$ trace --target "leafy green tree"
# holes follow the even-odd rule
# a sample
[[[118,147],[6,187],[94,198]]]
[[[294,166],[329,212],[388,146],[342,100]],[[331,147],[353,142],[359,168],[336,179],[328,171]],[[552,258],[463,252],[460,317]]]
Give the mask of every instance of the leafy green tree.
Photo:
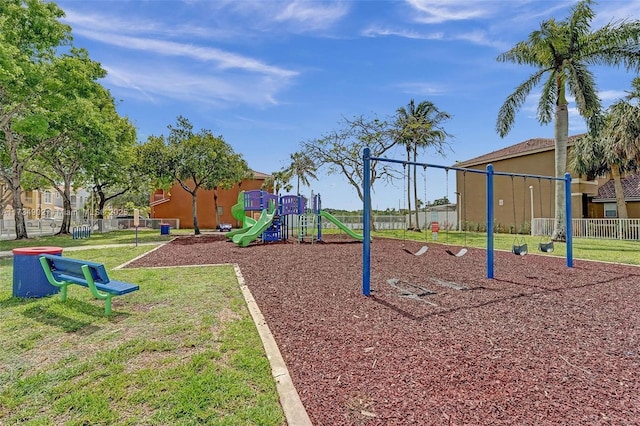
[[[192,195],[192,212],[195,235],[201,234],[198,224],[197,211],[197,193],[200,188],[210,190],[217,188],[228,188],[239,183],[250,174],[250,170],[241,155],[234,152],[231,146],[225,142],[221,136],[216,137],[208,130],[202,130],[198,133],[194,133],[192,124],[185,118],[179,115],[176,126],[168,126],[170,133],[166,136],[151,136],[141,148],[141,170],[150,176],[159,188],[169,188],[173,182],[177,182],[186,191]]]
[[[341,128],[333,131],[318,138],[301,143],[302,151],[312,159],[317,168],[326,167],[328,174],[341,174],[355,190],[360,200],[364,201],[363,183],[364,177],[364,164],[362,158],[362,152],[365,147],[370,147],[372,157],[381,157],[396,145],[395,130],[389,122],[375,118],[369,119],[362,116],[358,116],[351,119],[344,119]],[[388,163],[371,161],[371,189],[378,180],[389,181],[394,177],[393,169]],[[375,229],[372,216],[371,229]]]
[[[413,154],[413,162],[417,162],[418,150],[433,147],[437,153],[443,156],[447,138],[451,136],[443,129],[443,123],[451,118],[449,114],[439,110],[431,101],[422,101],[416,107],[415,102],[412,98],[406,107],[397,108],[396,116],[397,136],[399,143],[406,147],[407,161],[411,161],[411,154]],[[416,230],[420,232],[417,178],[417,166],[413,165],[413,197],[415,201],[415,216]],[[407,170],[407,190],[408,208],[411,212],[411,198],[410,194],[411,182]],[[411,215],[409,215],[409,228],[413,229]]]
[[[58,20],[64,16],[64,12],[53,3],[36,0],[3,0],[0,4],[0,175],[7,184],[12,194],[12,203],[14,211],[16,239],[28,238],[23,212],[21,180],[26,167],[36,155],[52,143],[58,143],[47,121],[46,112],[54,110],[65,102],[65,97],[58,93],[62,83],[52,64],[56,60],[59,48],[71,43],[71,28]]]
[[[54,133],[55,142],[49,139],[43,150],[37,153],[37,161],[30,166],[30,171],[45,178],[60,194],[63,202],[63,221],[58,234],[70,234],[72,208],[71,203],[71,186],[84,186],[88,181],[84,179],[87,171],[101,164],[107,163],[117,141],[118,126],[121,121],[116,111],[113,97],[96,81],[107,74],[97,62],[91,61],[84,50],[72,49],[71,53],[54,62],[54,69],[61,75],[60,79],[66,79],[58,92],[66,94],[67,101],[56,109],[48,113],[50,126]],[[73,78],[62,77],[69,75]]]
[[[134,192],[133,199],[142,194],[146,195],[145,207],[149,202],[149,183],[138,167],[139,156],[137,155],[136,134],[136,129],[128,119],[120,116],[114,116],[112,123],[114,133],[107,143],[100,144],[101,150],[90,158],[96,161],[89,161],[85,167],[85,181],[87,186],[91,186],[96,202],[95,214],[98,220],[104,219],[106,206],[113,200],[130,192]],[[98,221],[100,227],[103,221]]]
[[[640,21],[612,22],[595,31],[591,31],[591,23],[595,16],[591,7],[593,0],[582,0],[573,6],[569,17],[562,21],[550,19],[541,23],[540,29],[531,33],[526,41],[519,42],[511,49],[497,57],[498,61],[530,65],[538,69],[509,96],[498,112],[496,130],[501,137],[507,135],[513,126],[517,110],[523,105],[532,89],[540,84],[546,76],[537,110],[538,121],[544,125],[554,121],[555,157],[555,175],[561,178],[567,169],[568,113],[567,93],[573,94],[579,114],[586,120],[591,132],[595,132],[600,122],[601,103],[596,91],[596,84],[589,66],[594,65],[624,66],[629,70],[638,70],[640,66]],[[556,181],[555,220],[552,240],[561,241],[566,240],[565,217],[565,198],[563,181]]]

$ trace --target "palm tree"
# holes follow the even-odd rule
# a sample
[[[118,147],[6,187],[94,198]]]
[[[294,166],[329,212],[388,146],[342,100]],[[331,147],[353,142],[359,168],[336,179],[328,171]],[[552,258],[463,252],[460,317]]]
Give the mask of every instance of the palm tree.
[[[279,171],[273,172],[271,176],[266,179],[265,180],[262,186],[263,189],[267,189],[272,188],[274,194],[278,194],[282,188],[287,192],[291,191],[292,186],[289,182],[292,177],[289,169],[285,169]]]
[[[636,78],[632,81],[633,89],[625,99],[617,102],[610,106],[605,117],[604,126],[594,135],[585,135],[577,140],[574,147],[574,153],[571,163],[571,168],[578,173],[592,175],[599,175],[610,173],[614,183],[618,218],[628,218],[622,182],[622,174],[635,173],[640,169],[640,108],[637,103],[628,102],[640,99],[640,78]]]
[[[416,107],[415,102],[412,98],[407,107],[401,107],[397,109],[398,140],[407,149],[407,161],[411,161],[411,154],[413,154],[413,163],[417,162],[417,156],[418,150],[433,146],[440,155],[444,155],[445,140],[450,136],[442,127],[442,123],[451,118],[450,114],[440,111],[431,101],[422,101]],[[413,171],[413,198],[415,202],[415,210],[416,230],[420,231],[419,217],[418,212],[419,208],[417,186],[417,168],[414,164]],[[407,178],[407,190],[409,215],[409,228],[412,229],[411,212],[411,198],[410,193],[411,179]]]
[[[574,96],[577,108],[581,116],[585,118],[591,132],[595,132],[600,122],[601,102],[597,95],[594,77],[588,69],[588,65],[624,65],[627,70],[638,70],[640,66],[640,21],[612,22],[597,30],[591,32],[591,21],[596,17],[591,8],[593,0],[583,0],[572,7],[570,16],[561,22],[553,19],[542,22],[539,30],[532,32],[526,41],[517,43],[512,49],[500,55],[498,61],[535,66],[537,70],[508,97],[500,109],[497,120],[496,129],[501,138],[506,136],[513,126],[517,110],[523,105],[532,89],[542,82],[543,77],[548,76],[543,85],[537,112],[538,121],[542,124],[554,123],[555,155],[555,175],[561,178],[567,169],[568,114],[567,91]],[[552,239],[556,241],[566,241],[564,184],[556,180],[555,221]]]
[[[312,158],[303,152],[297,152],[290,155],[291,162],[289,166],[285,171],[285,175],[293,177],[295,176],[297,180],[297,195],[300,195],[300,182],[309,187],[310,183],[309,178],[317,180],[316,174],[317,169]]]

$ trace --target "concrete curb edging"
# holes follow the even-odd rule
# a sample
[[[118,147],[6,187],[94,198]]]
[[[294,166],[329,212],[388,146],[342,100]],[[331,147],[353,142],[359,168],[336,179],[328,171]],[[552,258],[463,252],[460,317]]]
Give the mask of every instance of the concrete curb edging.
[[[272,334],[257,304],[245,282],[238,265],[234,263],[234,268],[241,290],[246,302],[247,306],[256,326],[264,347],[271,366],[272,373],[280,398],[281,405],[288,425],[295,426],[312,426],[311,421],[294,386],[283,358]]]

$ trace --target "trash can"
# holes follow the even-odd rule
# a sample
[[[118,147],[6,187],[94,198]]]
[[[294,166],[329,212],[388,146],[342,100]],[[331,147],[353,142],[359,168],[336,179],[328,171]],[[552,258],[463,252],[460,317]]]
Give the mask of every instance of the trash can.
[[[163,235],[169,235],[170,233],[170,224],[165,223],[161,223],[160,228],[160,234]]]
[[[59,289],[49,283],[43,270],[39,260],[40,255],[45,254],[62,255],[63,248],[58,247],[29,247],[13,249],[13,297],[36,298],[47,296],[58,293]]]

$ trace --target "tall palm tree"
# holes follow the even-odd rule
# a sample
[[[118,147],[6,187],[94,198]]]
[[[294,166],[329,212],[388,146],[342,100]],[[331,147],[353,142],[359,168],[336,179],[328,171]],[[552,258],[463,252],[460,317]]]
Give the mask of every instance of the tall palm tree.
[[[640,97],[640,77],[633,80],[633,91],[629,93],[625,100],[621,100],[610,106],[605,117],[604,126],[594,135],[585,135],[576,141],[570,167],[577,173],[594,175],[611,174],[614,184],[618,217],[623,218],[628,218],[622,182],[622,178],[624,174],[637,172],[640,168],[640,108],[636,102]]]
[[[398,141],[407,149],[407,161],[411,161],[411,154],[413,154],[413,163],[417,162],[418,150],[433,147],[439,155],[444,155],[444,148],[446,144],[446,139],[450,136],[441,125],[452,117],[449,114],[439,110],[431,101],[422,101],[416,107],[415,102],[412,98],[406,107],[397,108]],[[418,211],[419,207],[417,185],[417,168],[414,164],[413,171],[413,194],[415,202],[415,209],[416,231],[420,228]],[[407,179],[407,193],[409,201],[408,207],[410,212],[409,227],[412,228],[411,213],[411,199],[410,195],[411,179]]]
[[[531,33],[526,41],[519,42],[511,49],[497,57],[498,61],[530,65],[538,69],[509,96],[498,112],[496,130],[501,137],[506,136],[513,126],[517,110],[523,105],[532,89],[542,82],[546,75],[537,109],[537,120],[544,125],[554,121],[555,156],[555,175],[561,178],[567,169],[568,114],[567,92],[574,96],[579,114],[585,118],[591,132],[595,132],[600,122],[601,103],[596,91],[595,79],[587,66],[592,65],[625,66],[627,70],[640,70],[640,21],[612,22],[595,31],[591,31],[591,23],[595,16],[591,6],[594,2],[590,0],[582,0],[572,7],[570,16],[562,21],[550,19],[541,23],[540,29]],[[564,184],[556,180],[555,221],[552,239],[556,241],[566,241]]]
[[[297,152],[290,155],[291,162],[285,173],[292,177],[296,177],[297,181],[297,187],[296,185],[297,194],[300,195],[300,182],[309,187],[310,183],[309,178],[317,180],[316,172],[317,168],[312,158],[304,152]]]

